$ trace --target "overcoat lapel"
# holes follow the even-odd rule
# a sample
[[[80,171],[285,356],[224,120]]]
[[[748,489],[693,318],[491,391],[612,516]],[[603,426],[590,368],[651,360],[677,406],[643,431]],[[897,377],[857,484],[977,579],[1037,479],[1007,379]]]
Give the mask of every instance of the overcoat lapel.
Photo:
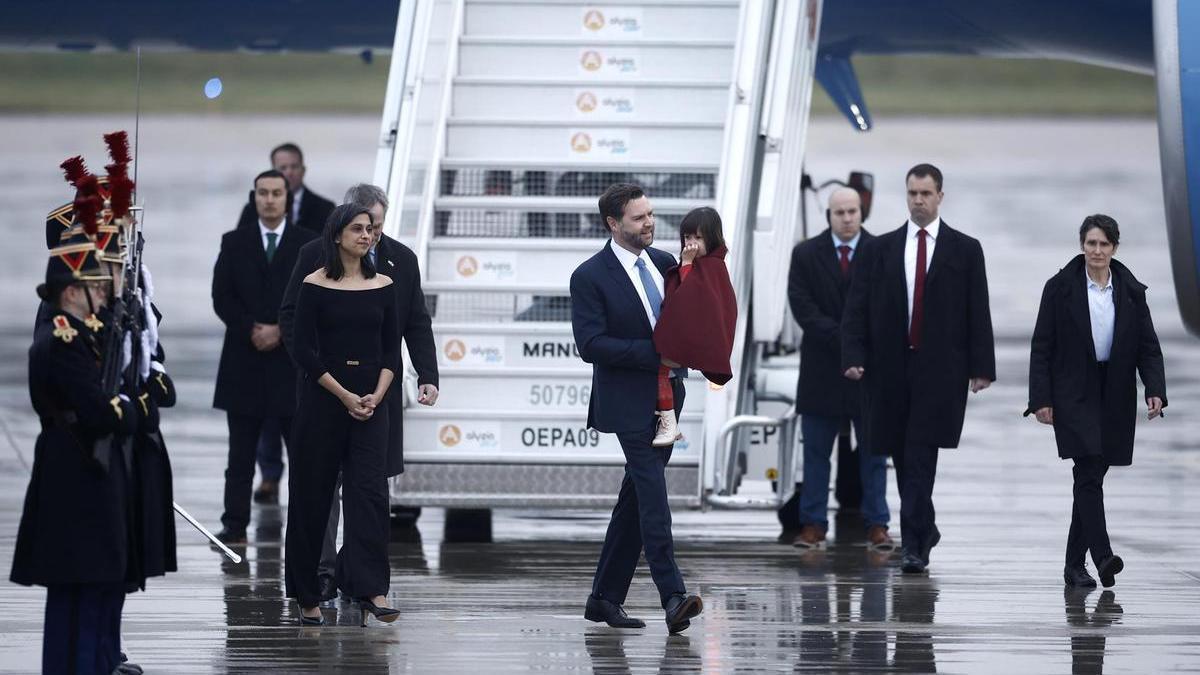
[[[846,277],[842,274],[838,258],[839,254],[833,245],[832,234],[827,231],[822,234],[815,252],[819,260],[818,265],[828,273],[838,289],[842,290]]]
[[[251,253],[251,257],[259,271],[264,272],[268,270],[268,263],[259,228],[256,221],[254,227],[248,227],[243,230],[243,236],[244,244]]]
[[[1075,322],[1080,335],[1086,338],[1086,345],[1092,361],[1096,360],[1094,340],[1091,330],[1091,323],[1085,278],[1077,278],[1073,281],[1067,279],[1067,299],[1068,311]]]
[[[934,247],[932,260],[929,261],[929,267],[926,282],[927,286],[940,276],[939,272],[945,266],[946,262],[957,254],[957,241],[956,232],[947,226],[943,220],[939,229],[939,238]]]

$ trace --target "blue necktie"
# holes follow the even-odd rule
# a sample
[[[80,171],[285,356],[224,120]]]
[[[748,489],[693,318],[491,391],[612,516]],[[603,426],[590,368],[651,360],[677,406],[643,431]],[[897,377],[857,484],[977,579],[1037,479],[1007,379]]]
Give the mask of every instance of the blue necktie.
[[[659,317],[662,298],[653,279],[646,266],[645,260],[639,257],[636,261],[635,265],[638,269],[639,276],[645,292],[653,315],[656,321]]]
[[[378,268],[376,261],[376,250],[374,247],[369,250],[368,254],[371,265],[377,269]]]

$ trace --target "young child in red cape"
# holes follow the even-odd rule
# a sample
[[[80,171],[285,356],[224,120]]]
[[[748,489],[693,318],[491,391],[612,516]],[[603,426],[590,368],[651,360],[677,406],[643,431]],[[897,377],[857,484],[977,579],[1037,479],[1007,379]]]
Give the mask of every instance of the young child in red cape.
[[[703,207],[691,210],[680,222],[681,264],[670,269],[664,281],[665,295],[653,335],[655,346],[662,359],[659,373],[657,406],[658,426],[652,446],[669,446],[682,437],[679,433],[670,378],[671,369],[681,366],[701,371],[710,382],[723,386],[732,376],[730,363],[737,313],[736,299],[724,259],[727,253],[719,214],[712,208]]]

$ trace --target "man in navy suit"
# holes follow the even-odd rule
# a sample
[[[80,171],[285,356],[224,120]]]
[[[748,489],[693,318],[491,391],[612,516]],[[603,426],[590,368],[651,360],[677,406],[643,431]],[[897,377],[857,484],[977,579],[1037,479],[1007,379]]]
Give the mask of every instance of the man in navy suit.
[[[625,474],[605,538],[593,584],[586,606],[585,619],[618,627],[642,628],[645,622],[627,615],[622,607],[643,548],[662,603],[669,632],[681,632],[703,610],[700,596],[688,594],[674,557],[665,469],[674,446],[652,447],[656,429],[657,374],[662,363],[651,338],[661,308],[666,272],[677,263],[671,254],[651,247],[654,237],[655,218],[648,198],[639,186],[622,183],[611,185],[599,199],[599,211],[612,236],[602,249],[575,269],[570,281],[573,334],[582,359],[594,366],[587,425],[599,431],[616,433],[626,459]],[[672,381],[677,415],[683,407],[684,389],[680,378]]]

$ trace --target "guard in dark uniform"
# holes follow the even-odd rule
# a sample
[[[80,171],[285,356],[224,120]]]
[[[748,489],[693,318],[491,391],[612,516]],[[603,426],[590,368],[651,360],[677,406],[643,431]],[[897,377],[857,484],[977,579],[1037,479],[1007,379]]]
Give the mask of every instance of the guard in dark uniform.
[[[118,444],[109,444],[105,439],[133,433],[138,423],[137,407],[130,397],[110,396],[102,390],[102,335],[84,322],[107,304],[112,278],[99,261],[94,243],[81,229],[64,244],[52,249],[44,283],[38,287],[38,295],[54,309],[39,328],[29,354],[30,397],[43,426],[36,442],[33,467],[17,537],[11,579],[18,584],[47,586],[43,649],[43,673],[111,673],[120,665],[119,620],[129,565],[128,517],[129,475]]]
[[[46,281],[37,291],[42,299],[29,366],[32,403],[43,421],[14,556],[13,582],[48,586],[43,661],[43,672],[142,673],[120,650],[120,623],[125,594],[145,587],[145,579],[176,569],[171,470],[158,425],[158,408],[173,405],[176,391],[162,364],[164,355],[157,338],[158,311],[152,305],[152,285],[143,265],[140,294],[144,315],[136,392],[111,398],[101,385],[107,341],[114,339],[110,305],[125,262],[125,228],[132,227],[130,200],[133,185],[125,173],[129,150],[123,131],[106,136],[113,159],[108,176],[93,177],[78,157],[63,163],[69,180],[76,189],[76,200],[50,212],[46,221],[46,242],[51,249]]]

